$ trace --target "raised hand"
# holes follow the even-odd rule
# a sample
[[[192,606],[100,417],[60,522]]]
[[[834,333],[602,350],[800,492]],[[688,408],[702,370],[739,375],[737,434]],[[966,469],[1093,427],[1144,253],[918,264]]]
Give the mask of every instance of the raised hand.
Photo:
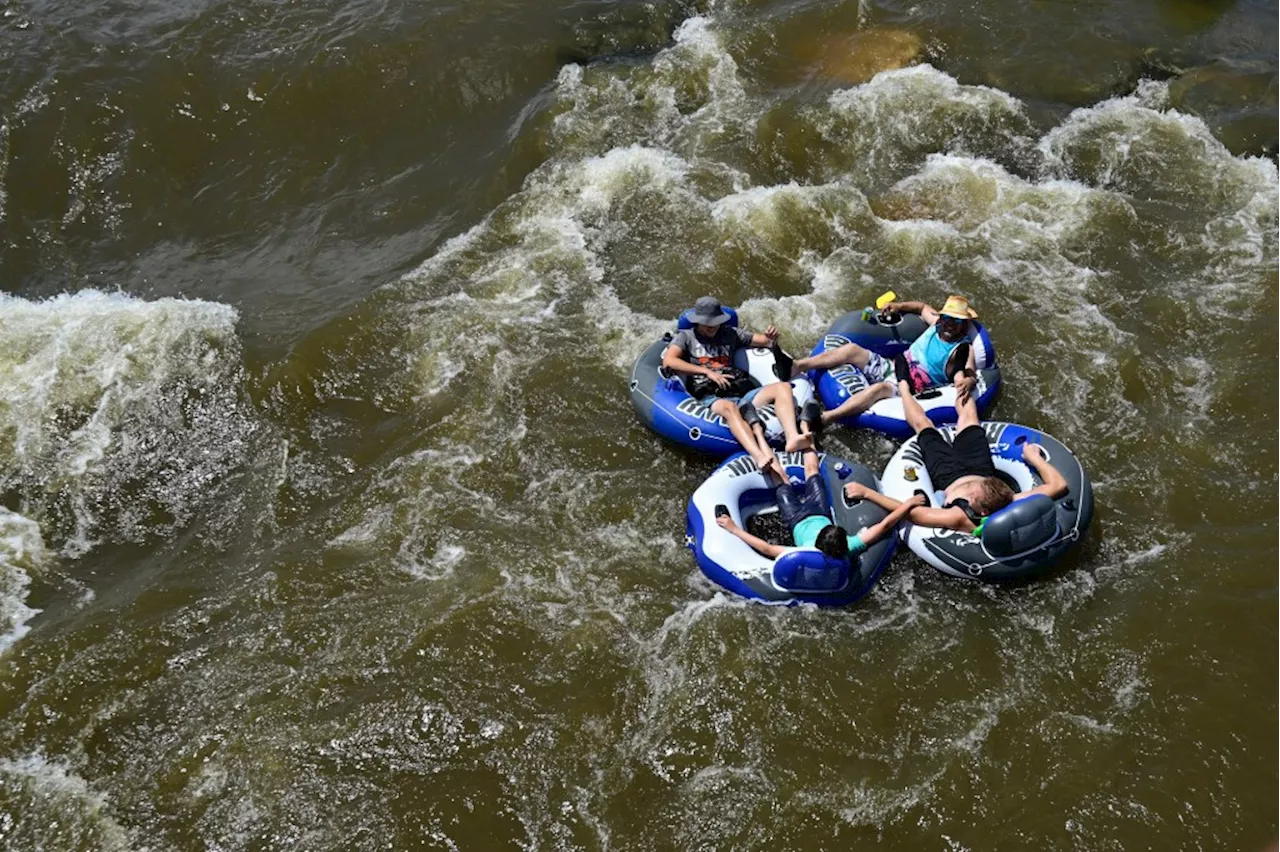
[[[775,325],[771,324],[763,331],[764,336],[769,339],[771,343],[777,341],[780,335],[778,330]]]

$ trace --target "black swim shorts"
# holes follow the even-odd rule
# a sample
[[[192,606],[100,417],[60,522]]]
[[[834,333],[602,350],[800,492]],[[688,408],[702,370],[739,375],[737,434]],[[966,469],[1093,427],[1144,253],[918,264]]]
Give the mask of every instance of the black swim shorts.
[[[959,478],[971,475],[988,477],[995,476],[997,472],[992,460],[986,434],[981,425],[970,425],[956,434],[952,443],[948,444],[936,429],[928,428],[919,433],[917,441],[924,459],[924,463],[934,490],[944,490]]]

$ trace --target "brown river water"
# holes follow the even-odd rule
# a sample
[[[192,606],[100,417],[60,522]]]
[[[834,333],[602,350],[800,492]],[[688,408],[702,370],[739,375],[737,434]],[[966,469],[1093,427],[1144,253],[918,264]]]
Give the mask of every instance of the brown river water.
[[[1266,849],[1277,837],[1277,4],[1251,0],[988,0],[954,3],[663,0],[155,3],[2,0],[0,29],[0,850],[407,850]],[[1069,559],[1036,581],[1003,588],[947,579],[902,548],[870,596],[847,608],[769,607],[724,594],[700,574],[684,545],[684,505],[716,463],[666,445],[636,420],[626,390],[632,362],[696,296],[714,292],[757,328],[776,322],[789,350],[807,350],[833,319],[887,291],[937,304],[951,291],[970,296],[999,345],[1006,386],[991,416],[1042,428],[1073,448],[1091,474],[1097,506],[1093,530]],[[873,433],[832,430],[827,448],[880,470],[896,447]]]

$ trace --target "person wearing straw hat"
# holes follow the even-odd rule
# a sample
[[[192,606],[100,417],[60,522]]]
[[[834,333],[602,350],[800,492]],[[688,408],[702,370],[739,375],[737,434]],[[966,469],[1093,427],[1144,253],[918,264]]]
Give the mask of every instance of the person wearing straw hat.
[[[772,451],[758,443],[740,407],[751,410],[750,403],[773,404],[786,438],[786,451],[799,451],[811,446],[811,439],[799,432],[791,384],[787,381],[779,381],[762,388],[744,390],[746,377],[735,372],[732,355],[739,349],[748,347],[765,348],[774,346],[779,336],[776,326],[770,325],[761,334],[725,325],[731,318],[714,296],[702,296],[685,315],[694,327],[676,332],[664,354],[662,365],[669,373],[680,375],[693,396],[700,398],[714,394],[710,409],[724,420],[732,434],[762,469],[777,464]],[[695,394],[694,382],[704,387]]]
[[[963,395],[972,392],[977,383],[975,356],[972,345],[976,332],[970,321],[978,316],[964,296],[950,295],[940,310],[925,303],[910,301],[888,303],[884,310],[918,314],[930,326],[911,345],[903,360],[893,361],[854,343],[848,343],[809,357],[796,359],[793,363],[793,375],[813,369],[829,369],[846,364],[853,365],[865,374],[870,385],[835,409],[823,413],[824,423],[858,415],[880,399],[893,395],[900,381],[905,379],[914,393],[951,382]],[[906,375],[897,375],[904,367],[909,371]]]
[[[902,313],[917,313],[931,326],[913,342],[907,352],[907,360],[911,368],[911,383],[915,392],[950,382],[965,394],[970,393],[977,384],[975,358],[972,345],[975,334],[971,320],[978,316],[966,297],[950,294],[939,311],[922,302],[892,302],[885,309]],[[958,351],[964,358],[954,357]]]

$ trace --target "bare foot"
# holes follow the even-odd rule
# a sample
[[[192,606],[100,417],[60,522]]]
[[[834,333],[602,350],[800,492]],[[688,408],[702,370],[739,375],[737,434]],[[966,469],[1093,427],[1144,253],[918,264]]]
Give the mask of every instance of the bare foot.
[[[785,446],[786,452],[795,452],[813,448],[813,442],[811,437],[807,435],[799,435],[787,441]]]
[[[757,467],[762,473],[767,475],[770,470],[781,477],[783,472],[776,456],[771,452],[767,454],[752,455]]]

